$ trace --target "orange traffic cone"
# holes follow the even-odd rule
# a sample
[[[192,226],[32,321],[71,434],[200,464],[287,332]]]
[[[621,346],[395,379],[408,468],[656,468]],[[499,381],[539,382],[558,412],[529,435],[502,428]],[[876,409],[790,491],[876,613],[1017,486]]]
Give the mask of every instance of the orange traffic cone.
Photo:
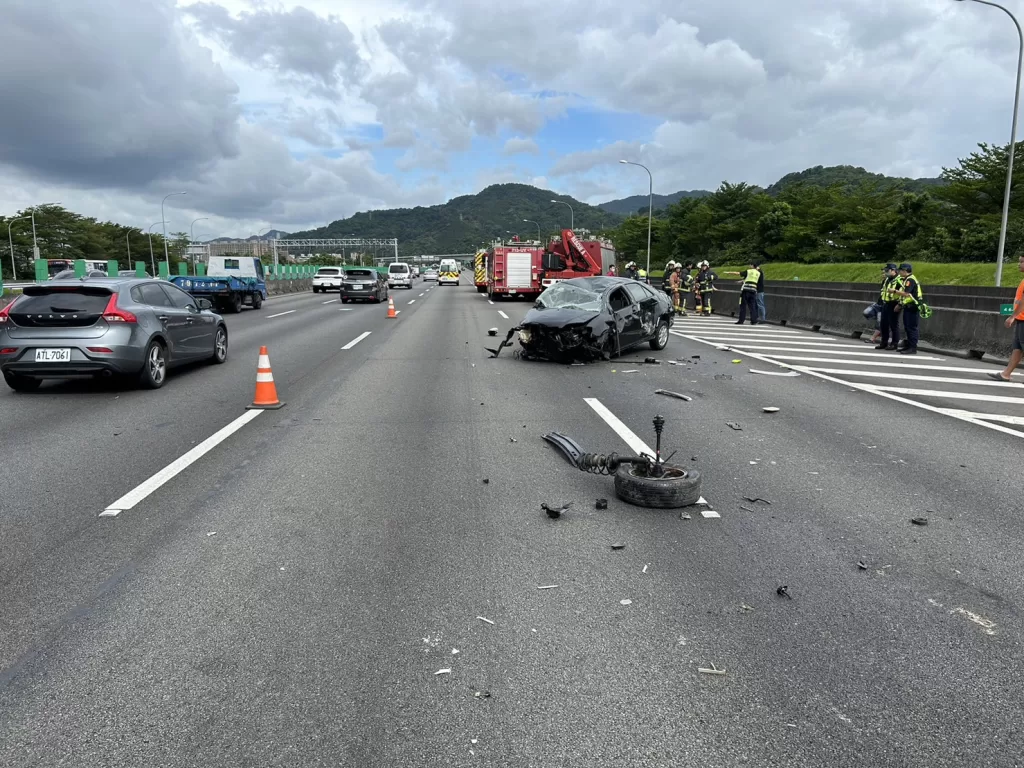
[[[388,312],[387,317],[391,319],[397,318],[397,312],[396,312],[393,298],[390,295],[388,298],[389,303],[388,308]]]
[[[283,402],[279,401],[269,359],[268,351],[266,346],[261,346],[259,354],[254,401],[252,405],[247,406],[247,409],[278,409],[284,406]]]

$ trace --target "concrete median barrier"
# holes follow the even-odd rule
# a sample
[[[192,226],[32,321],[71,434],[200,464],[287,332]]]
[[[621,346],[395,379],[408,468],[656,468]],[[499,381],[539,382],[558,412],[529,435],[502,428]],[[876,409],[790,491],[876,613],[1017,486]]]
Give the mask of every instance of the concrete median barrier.
[[[922,346],[967,353],[973,357],[979,357],[986,353],[1003,358],[1007,355],[1012,338],[1004,325],[1005,317],[1000,316],[997,301],[994,312],[942,307],[928,302],[933,309],[933,316],[920,322],[920,342]],[[862,299],[852,300],[831,296],[787,295],[773,294],[769,288],[765,297],[770,323],[790,325],[844,335],[871,334],[875,328],[862,314],[868,302]],[[738,316],[740,291],[720,288],[715,294],[715,313]]]

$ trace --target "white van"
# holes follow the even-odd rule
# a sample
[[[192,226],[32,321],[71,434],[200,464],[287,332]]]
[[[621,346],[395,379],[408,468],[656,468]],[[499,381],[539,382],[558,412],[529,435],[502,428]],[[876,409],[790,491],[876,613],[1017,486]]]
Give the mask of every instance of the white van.
[[[412,290],[413,285],[412,270],[408,264],[401,262],[394,262],[389,265],[387,278],[389,288],[405,287]]]
[[[458,262],[453,259],[441,260],[438,276],[438,285],[449,284],[453,284],[457,286],[460,284],[460,276],[461,268]]]

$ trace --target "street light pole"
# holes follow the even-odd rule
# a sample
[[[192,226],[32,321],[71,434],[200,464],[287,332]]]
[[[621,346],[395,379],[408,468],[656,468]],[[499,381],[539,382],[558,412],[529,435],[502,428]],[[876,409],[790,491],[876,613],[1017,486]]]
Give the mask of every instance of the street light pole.
[[[571,220],[570,229],[573,230],[575,229],[574,224],[574,211],[572,207],[568,202],[556,200],[552,199],[551,202],[554,203],[558,203],[566,205],[569,207],[571,215]]]
[[[166,224],[162,221],[160,222],[156,222],[150,225],[148,229],[149,247],[151,258],[152,277],[157,277],[157,271],[155,265],[155,260],[152,243],[152,228],[159,224]],[[166,244],[166,236],[165,238],[165,246]]]
[[[178,192],[174,193],[170,193],[164,197],[161,203],[161,210],[162,222],[164,225],[163,230],[165,257],[165,261],[168,265],[168,271],[169,269],[169,255],[166,228],[166,222],[164,212],[164,204],[167,198],[171,196],[186,195],[186,192]]]
[[[36,231],[36,227],[34,217],[35,206],[31,210],[32,227],[33,239],[33,259],[39,259],[40,255],[39,249],[37,243]]]
[[[20,217],[11,220],[8,225],[9,237],[9,242],[12,266],[12,280],[17,281],[15,259],[13,245],[13,241],[11,233],[11,228],[14,222],[30,218],[28,217]]]
[[[653,216],[653,177],[649,169],[645,166],[641,164],[625,160],[618,161],[623,164],[635,165],[644,169],[648,173],[650,181],[649,196],[649,216],[647,246],[647,270],[648,280],[650,277],[651,236]]]
[[[540,224],[535,221],[524,219],[523,221],[526,223],[530,223],[535,224],[538,228],[538,240],[539,244],[542,241],[541,228]]]
[[[1019,45],[1014,102],[1011,129],[1011,135],[1008,156],[1008,163],[1004,194],[999,241],[997,255],[996,288],[1001,286],[1002,271],[1005,248],[1015,151],[1022,73],[1022,65],[1024,65],[1024,33],[1019,22],[1012,12],[1000,4],[986,0],[972,0],[978,3],[996,8],[1004,12],[1014,24],[1018,34]]]

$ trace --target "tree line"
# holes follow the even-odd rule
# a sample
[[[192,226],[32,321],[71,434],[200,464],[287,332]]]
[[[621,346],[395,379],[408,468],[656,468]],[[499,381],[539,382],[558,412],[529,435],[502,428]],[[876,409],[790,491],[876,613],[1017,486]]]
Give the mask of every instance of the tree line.
[[[42,205],[35,208],[36,241],[40,250],[40,259],[56,259],[117,260],[121,269],[133,268],[135,261],[143,261],[150,268],[150,241],[148,233],[140,229],[109,222],[104,222],[69,211],[59,205]],[[26,209],[6,217],[0,216],[0,263],[5,281],[12,278],[12,257],[10,245],[13,241],[14,261],[19,279],[30,279],[34,274],[33,261],[32,209]],[[189,238],[186,232],[168,234],[168,250],[173,270],[186,253]],[[154,232],[151,240],[156,262],[164,261],[164,237]],[[10,224],[10,242],[7,234]]]
[[[754,258],[764,261],[817,263],[874,261],[987,262],[996,257],[1009,146],[982,145],[952,168],[944,168],[940,180],[911,184],[862,172],[860,178],[827,179],[818,174],[812,183],[799,180],[765,190],[743,183],[725,183],[706,197],[682,199],[657,212],[652,225],[651,262],[660,266],[670,259],[689,261],[708,260],[713,264],[743,264]],[[1024,198],[1017,194],[1024,165],[1024,141],[1016,146],[1013,189],[1005,253],[1006,260],[1015,260],[1024,244]],[[646,259],[648,217],[645,213],[631,216],[609,233],[622,260]]]

